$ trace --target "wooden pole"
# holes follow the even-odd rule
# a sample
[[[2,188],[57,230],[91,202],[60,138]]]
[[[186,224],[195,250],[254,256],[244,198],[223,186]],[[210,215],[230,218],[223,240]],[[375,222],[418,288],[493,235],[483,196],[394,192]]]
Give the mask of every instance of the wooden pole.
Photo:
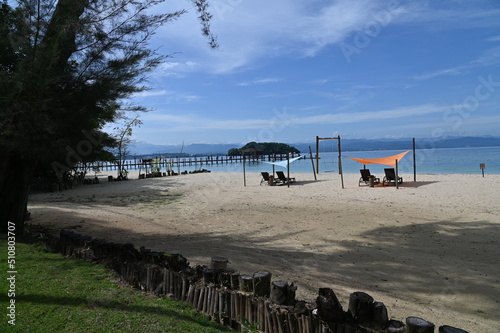
[[[287,153],[287,187],[290,187],[290,167],[289,156]]]
[[[314,173],[314,179],[317,180],[316,173],[315,169],[314,164],[312,153],[311,147],[309,146],[310,157],[312,165],[313,175]]]
[[[413,138],[413,161],[414,177],[414,182],[416,182],[416,147],[415,138]]]
[[[395,160],[396,166],[396,178],[395,176],[396,180],[395,178],[396,184],[396,189],[400,188],[399,187],[398,174],[398,161],[397,159]]]
[[[246,186],[246,176],[245,161],[245,156],[243,153],[243,169],[244,183],[245,188]]]
[[[341,143],[340,134],[338,137],[338,156],[339,172],[341,176],[341,181],[342,189],[344,189],[343,171],[342,168],[341,151]]]
[[[320,137],[316,136],[316,174],[319,174],[319,138]]]

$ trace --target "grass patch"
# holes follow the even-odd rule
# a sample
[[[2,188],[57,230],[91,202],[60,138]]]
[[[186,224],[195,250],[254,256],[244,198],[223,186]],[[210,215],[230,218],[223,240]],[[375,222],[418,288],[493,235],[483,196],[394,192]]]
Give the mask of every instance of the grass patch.
[[[4,277],[0,282],[1,290],[0,301],[2,312],[0,327],[0,332],[70,332],[75,333],[82,332],[186,332],[205,333],[228,332],[226,328],[212,321],[206,316],[197,312],[189,306],[171,299],[162,299],[121,285],[112,273],[102,265],[96,265],[80,260],[68,259],[58,254],[51,253],[42,246],[17,243],[15,268],[17,272],[15,287],[16,321],[14,326],[8,324],[9,319],[6,315],[6,308],[10,299],[7,294],[8,282]],[[0,258],[1,268],[4,273],[10,270],[7,266],[7,244],[5,240],[0,240]]]

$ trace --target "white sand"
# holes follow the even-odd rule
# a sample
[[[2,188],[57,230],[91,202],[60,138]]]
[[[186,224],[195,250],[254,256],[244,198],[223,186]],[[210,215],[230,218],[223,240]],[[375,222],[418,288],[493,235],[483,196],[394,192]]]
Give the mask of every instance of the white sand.
[[[350,292],[365,291],[386,305],[392,318],[404,321],[407,316],[418,316],[439,325],[450,325],[473,332],[500,332],[500,264],[500,253],[496,239],[500,234],[499,175],[419,175],[416,184],[412,175],[403,175],[405,182],[401,187],[358,187],[359,174],[344,174],[345,189],[341,188],[339,174],[320,174],[316,182],[312,174],[292,174],[298,181],[291,186],[260,186],[260,173],[248,174],[244,188],[242,173],[205,173],[88,185],[62,192],[32,195],[29,207],[33,217],[30,223],[48,226],[56,230],[64,228],[86,235],[123,243],[129,242],[155,250],[183,254],[193,264],[209,265],[211,256],[226,256],[230,261],[230,267],[248,275],[261,269],[273,272],[273,280],[284,280],[297,284],[298,299],[313,300],[319,287],[330,287],[335,291],[346,309]]]

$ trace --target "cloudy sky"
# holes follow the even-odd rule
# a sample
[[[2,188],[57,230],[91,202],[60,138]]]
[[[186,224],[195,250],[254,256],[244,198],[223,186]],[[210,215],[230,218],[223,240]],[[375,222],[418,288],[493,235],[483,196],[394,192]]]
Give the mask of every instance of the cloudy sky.
[[[135,140],[156,144],[205,143],[245,143],[249,141],[312,142],[317,135],[323,137],[339,135],[344,138],[387,138],[410,137],[440,138],[455,135],[500,135],[500,0],[389,1],[380,0],[274,0],[212,0],[210,10],[213,14],[212,29],[220,45],[218,50],[211,50],[201,33],[195,10],[188,0],[169,0],[157,10],[168,11],[184,8],[190,11],[178,20],[163,27],[156,33],[153,46],[171,57],[148,77],[151,90],[133,97],[133,101],[154,110],[141,116],[143,126],[134,129]]]

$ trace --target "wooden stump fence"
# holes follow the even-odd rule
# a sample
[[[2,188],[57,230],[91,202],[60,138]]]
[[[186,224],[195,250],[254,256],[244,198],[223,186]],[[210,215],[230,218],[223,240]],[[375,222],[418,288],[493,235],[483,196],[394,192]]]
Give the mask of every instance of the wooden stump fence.
[[[406,317],[406,323],[389,318],[388,311],[383,303],[376,301],[365,292],[355,292],[350,295],[348,308],[345,312],[340,302],[331,288],[320,288],[316,302],[296,301],[295,296],[296,287],[284,281],[271,281],[272,273],[262,270],[250,275],[236,273],[226,267],[228,260],[222,257],[214,257],[210,267],[204,266],[191,267],[186,258],[179,254],[170,254],[152,251],[143,247],[138,250],[131,244],[117,244],[62,230],[58,242],[51,241],[49,245],[60,250],[62,255],[100,262],[112,269],[126,282],[138,289],[172,298],[186,303],[215,320],[237,331],[256,329],[260,332],[273,333],[435,333],[434,324],[417,317]],[[466,331],[446,325],[439,327],[439,333],[469,333]]]

